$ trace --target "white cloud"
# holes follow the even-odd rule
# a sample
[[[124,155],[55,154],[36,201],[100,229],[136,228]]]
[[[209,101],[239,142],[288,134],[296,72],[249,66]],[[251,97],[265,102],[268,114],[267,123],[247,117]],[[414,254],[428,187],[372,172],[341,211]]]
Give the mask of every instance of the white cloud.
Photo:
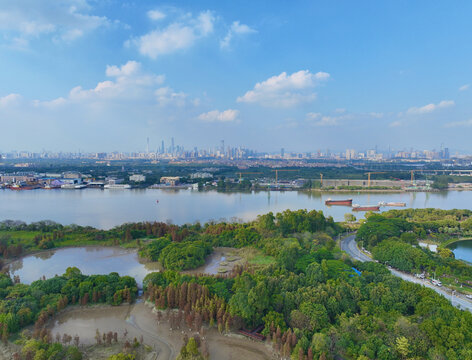
[[[370,116],[370,117],[378,119],[383,118],[384,114],[379,112],[371,112],[367,114]]]
[[[205,122],[232,122],[237,120],[239,114],[239,110],[229,109],[221,112],[217,110],[209,111],[211,112],[204,113],[198,116],[198,119]]]
[[[462,121],[452,122],[445,124],[446,129],[447,128],[464,127],[472,127],[472,119],[470,119],[468,120]]]
[[[7,107],[13,105],[18,104],[21,99],[21,97],[19,94],[15,94],[13,93],[0,98],[0,108]]]
[[[191,17],[186,17],[177,22],[172,23],[164,28],[157,29],[139,37],[126,42],[125,45],[135,45],[141,54],[149,57],[155,59],[159,56],[172,53],[176,51],[185,49],[191,47],[197,40],[207,36],[212,33],[215,19],[213,15],[210,11],[200,12],[197,18]]]
[[[128,61],[128,62],[120,67],[118,67],[115,65],[109,66],[111,65],[107,65],[106,70],[106,75],[109,77],[130,76],[138,72],[141,64],[135,61]]]
[[[339,125],[339,121],[345,118],[341,116],[322,116],[319,120],[313,123],[314,126],[335,126]]]
[[[462,85],[460,88],[459,86],[459,91],[465,91],[469,89],[470,85],[471,84],[466,84]]]
[[[394,121],[390,123],[389,126],[390,127],[398,127],[403,125],[404,124],[400,121]]]
[[[181,107],[185,105],[186,103],[187,94],[180,92],[175,92],[172,88],[168,87],[163,87],[156,90],[155,94],[157,102],[160,106],[166,106],[173,105]]]
[[[43,36],[48,35],[55,40],[72,41],[100,27],[108,25],[111,23],[109,19],[103,16],[98,16],[91,14],[92,8],[88,0],[39,1],[29,0],[18,0],[12,1],[0,0],[0,30],[5,32],[3,38],[15,45],[27,46],[29,40]]]
[[[220,47],[225,49],[229,48],[231,41],[235,35],[244,35],[254,33],[257,31],[245,24],[242,24],[238,21],[234,21],[231,26],[226,35],[220,42]]]
[[[42,100],[24,100],[19,94],[10,94],[0,98],[0,109],[11,109],[20,103],[26,107],[42,108],[51,110],[75,104],[86,107],[91,106],[105,109],[116,105],[120,105],[130,104],[138,106],[142,104],[161,107],[168,106],[172,106],[181,107],[185,105],[197,107],[199,103],[199,99],[188,99],[188,95],[182,92],[178,92],[167,86],[161,86],[166,78],[162,75],[157,75],[143,72],[141,68],[141,63],[134,61],[130,61],[120,66],[110,65],[106,67],[105,74],[109,79],[100,82],[94,87],[85,90],[82,86],[77,86],[71,89],[68,95],[51,100],[46,101]]]
[[[157,10],[151,10],[147,12],[148,18],[154,21],[158,21],[164,19],[166,16],[166,14],[161,11]]]
[[[306,114],[306,119],[307,121],[311,121],[316,120],[322,117],[322,115],[323,114],[319,113],[310,112]]]
[[[314,74],[307,70],[302,70],[289,75],[285,72],[281,73],[255,85],[253,90],[248,91],[242,96],[237,98],[237,102],[256,103],[266,106],[279,107],[291,107],[306,102],[310,102],[316,99],[316,93],[312,92],[313,88],[321,82],[328,79],[330,75],[324,72],[319,72]]]
[[[142,72],[140,63],[133,61],[129,61],[120,67],[114,66],[107,66],[106,71],[106,76],[115,80],[106,80],[98,83],[95,88],[89,89],[83,89],[80,85],[70,90],[69,99],[74,101],[89,100],[94,101],[103,100],[107,100],[111,101],[119,99],[121,101],[127,101],[131,99],[136,100],[140,100],[144,99],[152,94],[156,85],[161,85],[164,81],[164,75],[146,74]]]
[[[407,110],[407,114],[416,115],[420,115],[424,114],[431,113],[439,109],[450,107],[455,105],[455,102],[451,100],[444,100],[436,104],[432,103],[431,103],[421,107],[413,107]]]
[[[305,117],[305,121],[308,125],[315,126],[336,126],[341,125],[342,122],[346,120],[352,120],[354,119],[363,120],[367,117],[371,116],[370,114],[360,113],[349,113],[343,109],[343,111],[339,111],[339,109],[334,109],[334,115],[325,115],[321,113],[315,112],[311,112],[307,113]]]

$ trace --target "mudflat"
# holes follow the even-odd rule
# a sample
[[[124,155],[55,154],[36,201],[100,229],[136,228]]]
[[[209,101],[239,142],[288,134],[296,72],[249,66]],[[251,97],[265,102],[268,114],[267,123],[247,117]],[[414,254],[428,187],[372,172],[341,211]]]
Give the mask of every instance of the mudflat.
[[[170,330],[169,322],[164,317],[158,324],[156,316],[151,307],[142,302],[137,304],[116,307],[108,306],[71,308],[59,314],[49,326],[54,337],[58,332],[61,336],[65,333],[73,336],[79,335],[81,345],[90,345],[95,344],[95,337],[97,328],[100,333],[117,332],[119,341],[123,342],[127,339],[131,341],[135,338],[139,339],[142,337],[144,344],[149,345],[155,352],[153,358],[161,360],[175,359],[183,343],[184,334],[191,336],[196,333],[188,329]],[[239,359],[252,359],[259,360],[272,358],[272,352],[269,344],[254,341],[235,334],[222,335],[215,328],[206,330],[202,338],[206,341],[212,359],[232,360]]]

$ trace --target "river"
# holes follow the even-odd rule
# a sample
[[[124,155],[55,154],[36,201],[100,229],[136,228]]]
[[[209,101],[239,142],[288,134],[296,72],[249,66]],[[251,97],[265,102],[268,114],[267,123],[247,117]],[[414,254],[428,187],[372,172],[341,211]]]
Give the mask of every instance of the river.
[[[197,221],[204,222],[211,220],[227,220],[240,219],[245,221],[254,219],[259,215],[271,211],[275,213],[288,209],[322,210],[326,215],[330,215],[337,221],[343,220],[345,214],[351,212],[350,207],[338,206],[327,207],[324,203],[328,198],[337,199],[353,198],[353,202],[362,205],[372,205],[381,201],[394,202],[405,202],[407,207],[418,208],[432,207],[444,209],[463,208],[472,209],[472,192],[464,191],[455,191],[431,193],[329,193],[288,191],[284,192],[221,193],[215,191],[203,192],[188,190],[155,190],[151,189],[113,190],[86,189],[82,190],[47,190],[13,191],[6,189],[0,191],[0,220],[10,219],[31,222],[43,220],[52,220],[65,225],[72,224],[108,229],[126,222],[153,221],[170,221],[176,224],[192,223]],[[354,213],[356,217],[362,217],[364,213]],[[383,211],[392,209],[383,206]]]

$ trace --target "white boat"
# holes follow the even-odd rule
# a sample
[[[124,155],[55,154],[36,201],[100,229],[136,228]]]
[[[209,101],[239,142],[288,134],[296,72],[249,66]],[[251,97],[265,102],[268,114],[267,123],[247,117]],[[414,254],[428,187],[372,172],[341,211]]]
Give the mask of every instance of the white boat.
[[[62,186],[61,184],[61,189],[79,190],[82,189],[86,188],[86,185],[82,184],[63,184]]]
[[[380,206],[398,207],[406,207],[406,203],[402,202],[387,202],[381,201],[377,204]]]
[[[105,186],[104,184],[104,189],[108,189],[112,190],[119,189],[117,190],[124,189],[131,189],[131,185],[127,184],[106,184]]]

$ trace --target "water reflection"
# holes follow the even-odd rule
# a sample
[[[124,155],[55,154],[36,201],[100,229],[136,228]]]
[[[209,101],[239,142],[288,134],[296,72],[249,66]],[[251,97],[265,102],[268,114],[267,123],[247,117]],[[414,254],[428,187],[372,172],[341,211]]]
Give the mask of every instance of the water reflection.
[[[453,252],[457,260],[458,259],[464,260],[471,263],[472,263],[472,240],[464,240],[466,241],[462,241],[451,244],[449,247]]]
[[[150,272],[160,271],[161,268],[158,263],[147,263],[140,261],[135,250],[105,247],[78,247],[76,248],[68,248],[45,252],[25,257],[10,264],[8,268],[12,276],[16,275],[20,277],[21,282],[28,284],[43,277],[50,278],[56,275],[63,275],[68,267],[76,267],[80,269],[83,274],[108,274],[112,272],[116,272],[121,275],[128,275],[134,277],[140,286],[144,278]]]

